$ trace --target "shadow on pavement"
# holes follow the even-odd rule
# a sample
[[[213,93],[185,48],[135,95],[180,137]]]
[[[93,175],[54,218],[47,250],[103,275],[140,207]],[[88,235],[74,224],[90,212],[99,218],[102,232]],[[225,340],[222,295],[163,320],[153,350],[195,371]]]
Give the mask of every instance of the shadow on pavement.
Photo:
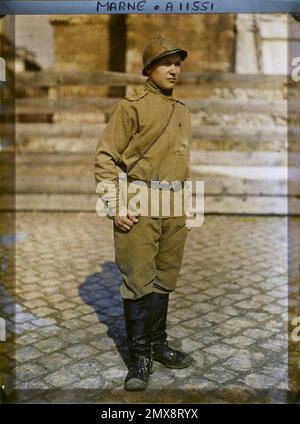
[[[86,304],[92,306],[96,312],[99,322],[106,325],[108,329],[107,334],[113,341],[117,349],[126,365],[128,364],[128,354],[125,329],[122,298],[121,300],[119,287],[121,282],[121,276],[117,267],[114,262],[110,261],[111,262],[105,262],[102,266],[102,271],[88,276],[83,284],[79,288],[79,296]],[[100,333],[98,337],[102,337]]]

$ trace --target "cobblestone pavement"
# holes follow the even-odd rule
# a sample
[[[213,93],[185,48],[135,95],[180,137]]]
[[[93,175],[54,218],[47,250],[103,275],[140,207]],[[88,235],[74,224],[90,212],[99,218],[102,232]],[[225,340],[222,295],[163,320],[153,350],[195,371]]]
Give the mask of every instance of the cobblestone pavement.
[[[8,318],[8,329],[16,332],[16,343],[15,395],[18,402],[103,402],[242,403],[246,402],[285,403],[288,384],[287,313],[287,217],[256,217],[206,216],[203,226],[190,231],[177,290],[171,295],[168,319],[169,344],[190,353],[194,359],[194,365],[184,370],[170,370],[155,362],[150,385],[146,392],[132,393],[123,390],[123,380],[126,374],[126,347],[122,305],[119,293],[120,275],[115,265],[111,221],[91,213],[17,213],[16,273],[17,284],[15,293],[2,289],[2,310]],[[13,345],[7,342],[7,361],[2,361],[4,376],[12,362]]]

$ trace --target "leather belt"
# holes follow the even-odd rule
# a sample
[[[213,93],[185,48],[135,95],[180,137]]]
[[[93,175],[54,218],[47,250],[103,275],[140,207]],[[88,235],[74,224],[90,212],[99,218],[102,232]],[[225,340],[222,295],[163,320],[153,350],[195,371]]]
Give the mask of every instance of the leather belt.
[[[179,181],[175,181],[170,184],[169,183],[163,182],[156,180],[148,181],[140,179],[136,179],[129,176],[127,176],[127,178],[128,182],[132,182],[138,185],[145,186],[145,185],[150,188],[155,189],[168,191],[172,191],[176,192],[183,189],[184,187],[184,180],[183,182]]]

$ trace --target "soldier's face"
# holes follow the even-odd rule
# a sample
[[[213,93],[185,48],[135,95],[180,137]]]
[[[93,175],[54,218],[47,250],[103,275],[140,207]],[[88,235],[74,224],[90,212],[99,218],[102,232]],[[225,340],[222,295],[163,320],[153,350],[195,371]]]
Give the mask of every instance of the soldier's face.
[[[166,57],[161,59],[153,66],[148,70],[148,76],[151,81],[155,84],[162,89],[167,90],[173,89],[177,82],[181,69],[181,59],[179,53],[175,53]]]

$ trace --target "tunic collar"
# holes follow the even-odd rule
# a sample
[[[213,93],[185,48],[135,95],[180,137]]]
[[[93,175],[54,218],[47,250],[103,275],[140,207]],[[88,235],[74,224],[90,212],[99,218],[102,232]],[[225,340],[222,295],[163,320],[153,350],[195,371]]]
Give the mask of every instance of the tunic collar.
[[[147,79],[144,85],[148,91],[152,92],[152,93],[160,95],[173,101],[175,101],[185,105],[185,103],[181,100],[179,100],[174,97],[173,96],[173,90],[164,90],[160,88],[151,81],[148,79]]]
[[[160,94],[165,96],[173,98],[172,93],[173,95],[173,89],[169,90],[166,90],[162,89],[155,84],[149,79],[147,79],[147,81],[145,83],[146,88],[150,91],[156,94]]]

